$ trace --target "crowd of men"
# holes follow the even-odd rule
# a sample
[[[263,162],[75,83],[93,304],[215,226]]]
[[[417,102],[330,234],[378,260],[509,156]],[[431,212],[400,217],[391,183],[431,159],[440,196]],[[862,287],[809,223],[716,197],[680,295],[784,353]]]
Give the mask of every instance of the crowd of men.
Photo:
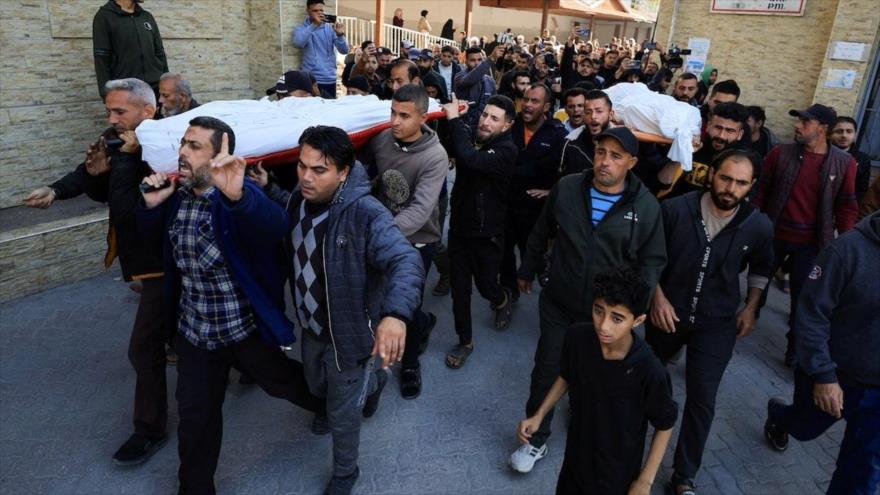
[[[210,117],[194,117],[180,142],[177,178],[153,172],[143,159],[135,130],[144,120],[174,116],[199,106],[185,77],[168,71],[154,19],[133,0],[109,0],[94,20],[103,37],[149,38],[153,60],[106,65],[118,43],[95,44],[96,71],[111,127],[89,146],[84,162],[60,180],[29,193],[23,203],[40,208],[83,194],[109,205],[112,243],[107,262],[118,256],[125,281],[139,281],[140,300],[128,352],[137,376],[133,433],[113,457],[118,465],[142,464],[167,442],[166,344],[176,353],[180,493],[213,493],[223,427],[222,406],[231,367],[269,393],[315,413],[312,432],[333,435],[333,471],[324,493],[347,494],[356,486],[361,422],[375,414],[392,366],[400,362],[399,390],[404,399],[416,399],[423,391],[420,360],[438,318],[422,309],[427,275],[433,263],[441,273],[433,295],[451,294],[457,344],[446,354],[446,367],[461,370],[477,348],[471,305],[472,286],[492,306],[495,330],[510,326],[520,294],[531,294],[539,281],[539,337],[518,437],[522,444],[508,459],[512,469],[527,474],[545,455],[555,403],[567,392],[572,411],[557,493],[649,493],[679,416],[666,367],[685,351],[686,396],[668,492],[692,495],[714,414],[716,396],[737,341],[756,329],[772,278],[781,270],[790,274],[791,305],[786,363],[795,369],[793,404],[771,399],[764,431],[769,446],[785,451],[789,435],[808,441],[844,417],[848,423],[829,494],[876,493],[880,480],[878,443],[880,404],[880,221],[877,180],[869,188],[870,162],[853,149],[857,122],[820,103],[790,112],[796,142],[780,143],[767,127],[764,109],[739,103],[741,92],[735,80],[714,81],[718,71],[674,76],[675,56],[624,41],[599,47],[572,34],[557,54],[549,36],[527,45],[521,36],[489,43],[420,50],[405,45],[391,49],[364,42],[341,76],[350,95],[372,94],[390,101],[390,126],[358,151],[342,129],[317,125],[301,134],[299,161],[286,167],[250,167],[235,152],[235,133],[224,121]],[[613,104],[603,88],[636,80],[702,110],[703,130],[691,171],[668,159],[663,145],[640,143],[628,128],[615,124]],[[277,97],[336,97],[335,52],[349,51],[342,24],[327,24],[321,0],[308,0],[305,22],[295,28],[292,43],[303,50],[303,68],[285,73],[267,93]],[[119,21],[127,16],[142,19],[145,33],[127,32]],[[428,121],[429,97],[442,102],[445,118]],[[301,362],[282,352],[298,338],[302,345]],[[643,463],[647,423],[656,431]],[[454,168],[455,186],[447,193],[447,174]],[[294,305],[286,308],[284,288],[288,285]]]

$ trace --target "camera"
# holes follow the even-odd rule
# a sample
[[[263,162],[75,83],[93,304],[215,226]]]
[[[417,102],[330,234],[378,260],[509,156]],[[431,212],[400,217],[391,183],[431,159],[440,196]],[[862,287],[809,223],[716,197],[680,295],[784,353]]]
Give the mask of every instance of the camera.
[[[335,24],[337,21],[337,16],[332,14],[325,14],[324,17],[325,22],[331,24]]]
[[[667,67],[671,69],[677,69],[682,67],[684,63],[682,56],[691,54],[693,50],[687,49],[681,49],[675,45],[672,45],[668,51]]]

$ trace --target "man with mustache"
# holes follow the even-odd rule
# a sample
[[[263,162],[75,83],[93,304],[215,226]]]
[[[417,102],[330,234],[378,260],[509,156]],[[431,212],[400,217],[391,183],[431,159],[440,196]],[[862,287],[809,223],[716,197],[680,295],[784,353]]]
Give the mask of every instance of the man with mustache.
[[[835,238],[835,229],[839,235],[853,228],[858,214],[855,184],[857,173],[857,163],[850,154],[829,144],[828,139],[837,117],[836,111],[829,106],[815,104],[804,110],[790,110],[789,114],[797,119],[795,126],[795,143],[778,145],[768,154],[764,162],[757,191],[752,202],[769,216],[775,227],[774,241],[775,269],[785,263],[789,265],[791,306],[789,321],[788,344],[785,357],[786,365],[793,366],[796,362],[794,344],[795,310],[800,292],[819,252]]]
[[[533,280],[543,258],[549,239],[555,238],[550,261],[549,280],[539,297],[540,336],[535,354],[526,413],[527,417],[533,416],[541,405],[559,374],[562,350],[567,328],[575,323],[592,319],[592,289],[594,276],[603,270],[623,265],[632,266],[649,287],[655,287],[666,262],[666,246],[659,204],[652,194],[631,171],[637,160],[639,143],[632,132],[623,126],[607,129],[597,136],[593,168],[561,178],[550,192],[539,218],[532,229],[518,274],[518,289],[530,295]],[[509,463],[514,470],[523,473],[530,472],[536,461],[546,456],[553,412],[551,408],[529,440],[510,455]]]
[[[144,177],[143,184],[154,189],[145,191],[137,209],[138,227],[146,239],[159,239],[163,245],[165,317],[166,328],[174,329],[174,345],[179,357],[176,397],[178,404],[179,493],[215,494],[214,477],[222,445],[223,422],[222,407],[232,365],[251,376],[268,393],[320,414],[325,411],[325,400],[310,393],[302,363],[287,358],[282,349],[294,344],[293,324],[284,313],[284,262],[281,242],[289,232],[283,208],[266,196],[255,182],[245,178],[245,160],[235,154],[235,133],[225,122],[204,115],[191,120],[179,146],[179,179],[175,185],[164,172]]]
[[[84,194],[93,200],[108,203],[110,228],[105,265],[109,266],[118,254],[123,277],[126,282],[142,281],[142,289],[127,354],[137,376],[134,397],[134,433],[113,455],[114,464],[127,466],[143,463],[167,442],[166,425],[167,421],[166,364],[165,344],[167,337],[162,325],[162,271],[161,244],[149,242],[140,235],[136,225],[134,211],[140,196],[138,186],[143,178],[150,173],[150,166],[141,159],[141,149],[134,131],[142,122],[153,118],[156,112],[156,98],[151,86],[138,79],[131,78],[108,81],[104,87],[108,123],[113,127],[98,142],[90,146],[86,159],[77,169],[52,184],[32,191],[23,201],[28,207],[47,208],[55,201],[72,198]],[[123,143],[107,147],[106,139],[118,137]]]
[[[748,335],[755,327],[761,295],[772,273],[773,253],[773,229],[769,218],[746,201],[755,180],[759,158],[752,151],[731,149],[720,152],[710,164],[706,190],[690,192],[662,203],[667,252],[677,254],[670,257],[655,292],[649,320],[646,324],[646,340],[663,363],[667,364],[685,345],[687,353],[686,370],[686,400],[674,461],[674,474],[670,483],[674,494],[696,489],[694,483],[713,419],[717,392],[737,339]],[[746,264],[749,268],[747,294],[744,307],[737,311],[741,301],[739,273]]]
[[[679,164],[675,162],[670,163],[667,167],[676,168],[672,189],[662,197],[667,199],[695,191],[701,191],[707,183],[709,168],[708,164],[722,151],[742,147],[741,141],[747,127],[748,111],[742,104],[732,102],[730,103],[719,103],[714,106],[706,127],[706,132],[702,138],[702,144],[698,150],[694,152],[691,172],[682,172]]]
[[[595,149],[594,138],[609,128],[613,116],[612,103],[605,91],[597,90],[585,91],[579,88],[574,88],[565,93],[567,102],[571,92],[579,91],[583,93],[585,100],[582,119],[583,125],[576,128],[567,135],[563,145],[558,172],[560,177],[593,168],[593,157]]]
[[[508,181],[518,152],[509,132],[515,117],[514,103],[503,95],[493,95],[484,107],[473,141],[472,134],[461,117],[457,98],[443,107],[446,113],[445,130],[448,134],[450,155],[456,160],[457,180],[452,193],[449,239],[449,254],[451,262],[451,281],[454,319],[459,343],[446,357],[446,365],[453,369],[461,368],[474,348],[472,331],[471,304],[471,288],[474,281],[481,295],[489,301],[495,313],[495,328],[505,329],[509,323],[513,295],[509,289],[500,285],[498,279],[502,252]]]
[[[159,93],[160,113],[161,117],[171,117],[198,107],[200,104],[193,98],[191,85],[181,74],[173,73],[166,73],[161,76],[159,84]]]

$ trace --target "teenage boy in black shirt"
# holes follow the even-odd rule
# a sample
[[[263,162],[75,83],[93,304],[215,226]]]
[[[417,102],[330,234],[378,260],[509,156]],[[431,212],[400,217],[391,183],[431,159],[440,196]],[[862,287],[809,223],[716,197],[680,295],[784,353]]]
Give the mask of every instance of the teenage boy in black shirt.
[[[571,414],[564,458],[556,489],[557,495],[590,493],[615,494],[649,494],[655,477],[670,439],[677,414],[677,405],[672,399],[666,371],[647,345],[632,329],[645,321],[649,289],[645,282],[629,267],[619,266],[596,275],[593,286],[592,323],[581,323],[568,328],[559,376],[535,415],[520,422],[517,437],[524,445],[538,428],[544,416],[568,390]],[[648,456],[643,467],[642,460],[648,421],[654,426],[655,431]]]

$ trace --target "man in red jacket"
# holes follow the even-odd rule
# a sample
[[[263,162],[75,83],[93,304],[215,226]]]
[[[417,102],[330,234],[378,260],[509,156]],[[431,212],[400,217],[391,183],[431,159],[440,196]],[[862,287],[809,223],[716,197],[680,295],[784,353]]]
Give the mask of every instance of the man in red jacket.
[[[858,212],[855,190],[857,167],[855,160],[847,153],[828,144],[828,136],[837,117],[834,108],[815,103],[804,111],[790,110],[789,115],[799,118],[795,125],[795,143],[779,145],[768,154],[764,163],[759,188],[752,202],[770,217],[775,227],[774,241],[775,265],[774,271],[785,262],[790,269],[791,305],[787,348],[785,358],[786,365],[793,366],[796,360],[793,344],[794,311],[800,291],[819,251],[834,239],[834,232],[843,233],[853,228]]]

